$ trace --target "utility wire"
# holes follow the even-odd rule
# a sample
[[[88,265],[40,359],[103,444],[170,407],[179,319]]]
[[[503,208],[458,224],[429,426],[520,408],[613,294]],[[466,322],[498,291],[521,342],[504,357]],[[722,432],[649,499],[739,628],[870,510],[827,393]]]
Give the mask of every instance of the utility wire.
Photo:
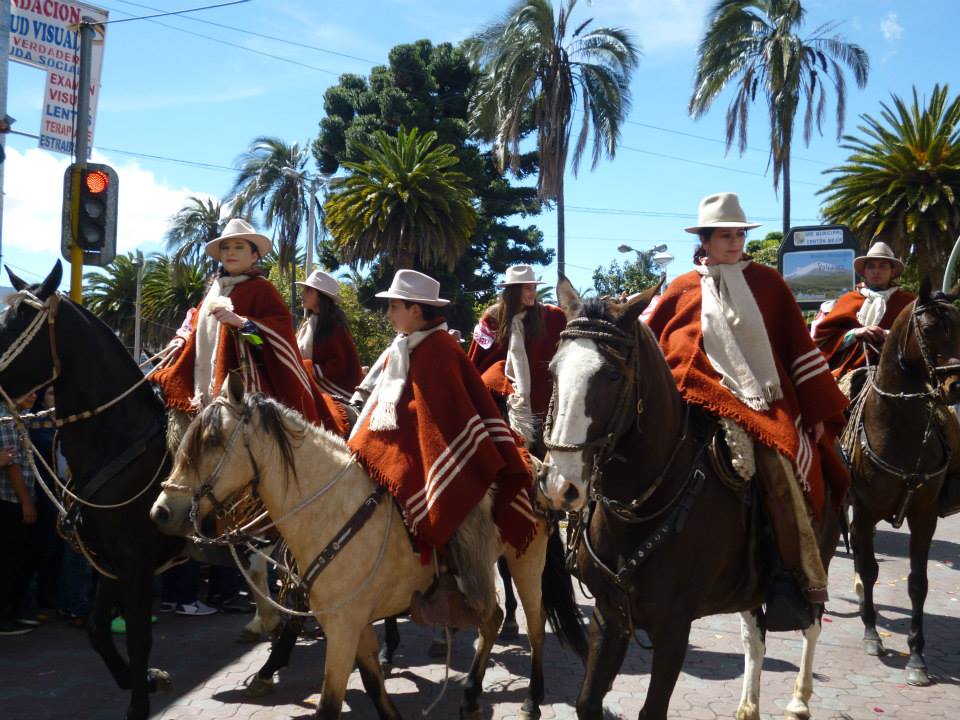
[[[190,13],[248,3],[251,0],[234,0],[229,2],[175,11],[167,12],[159,11],[156,15],[137,16],[89,24],[101,25],[115,24],[139,20],[147,20],[159,17],[174,16],[184,15]]]

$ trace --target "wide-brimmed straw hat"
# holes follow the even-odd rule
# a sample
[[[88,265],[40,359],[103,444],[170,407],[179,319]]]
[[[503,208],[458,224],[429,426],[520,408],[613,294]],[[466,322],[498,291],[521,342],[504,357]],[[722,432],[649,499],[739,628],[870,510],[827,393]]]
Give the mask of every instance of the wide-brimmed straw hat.
[[[507,268],[504,281],[498,287],[506,287],[511,285],[526,284],[547,284],[543,281],[536,280],[533,268],[528,265],[517,265]]]
[[[264,235],[259,233],[247,222],[240,218],[230,219],[219,237],[207,243],[205,247],[206,254],[216,260],[220,259],[219,245],[221,241],[231,239],[241,239],[249,241],[255,245],[261,258],[268,254],[272,248],[272,241]]]
[[[863,276],[866,263],[868,260],[875,259],[884,260],[890,262],[893,268],[893,272],[891,279],[898,277],[904,271],[904,265],[902,261],[898,259],[892,250],[886,243],[877,241],[871,246],[866,255],[855,258],[854,263],[854,269],[858,275]]]
[[[316,270],[304,281],[298,281],[294,284],[311,288],[325,295],[335,302],[339,302],[339,297],[340,289],[339,284],[333,276],[321,270]]]
[[[379,298],[396,299],[438,307],[446,306],[451,301],[439,297],[440,283],[428,275],[412,270],[398,270],[395,275],[390,287],[387,291],[380,292],[375,295]]]
[[[752,229],[760,226],[760,224],[748,222],[736,194],[728,192],[710,195],[702,199],[699,206],[697,225],[685,228],[688,233],[698,234],[700,230],[714,228],[737,228]]]

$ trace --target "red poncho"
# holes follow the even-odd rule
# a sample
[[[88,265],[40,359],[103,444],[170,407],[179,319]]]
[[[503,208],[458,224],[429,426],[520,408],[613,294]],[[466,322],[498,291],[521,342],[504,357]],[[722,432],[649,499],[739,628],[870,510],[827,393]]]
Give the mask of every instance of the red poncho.
[[[310,380],[300,360],[300,354],[294,337],[291,314],[274,286],[262,276],[255,275],[233,287],[229,299],[236,314],[252,321],[258,329],[264,344],[255,346],[242,339],[236,329],[221,324],[213,373],[214,392],[218,392],[230,371],[241,371],[247,392],[262,392],[300,413],[307,419],[342,435],[346,430],[346,418],[331,398],[318,398],[316,387]],[[150,380],[161,387],[167,407],[190,413],[198,411],[192,402],[195,394],[196,327],[192,327],[180,354],[171,365],[152,374]]]
[[[371,477],[388,489],[399,502],[409,528],[424,546],[443,547],[464,519],[495,483],[493,514],[502,538],[521,551],[534,536],[535,519],[527,491],[532,487],[532,472],[515,436],[506,425],[482,380],[454,339],[443,331],[430,334],[411,353],[406,384],[396,408],[397,430],[370,431],[368,416],[347,443]]]
[[[550,305],[541,305],[544,324],[544,334],[536,338],[525,337],[524,343],[530,368],[531,382],[530,407],[536,415],[545,415],[548,409],[553,387],[553,379],[548,367],[556,352],[561,333],[566,326],[566,316],[560,308]],[[481,374],[485,385],[497,397],[504,398],[512,394],[514,390],[504,371],[508,349],[508,343],[496,343],[497,323],[488,310],[478,324],[468,351],[468,356]]]
[[[648,324],[658,338],[665,357],[684,401],[701,406],[716,415],[734,419],[756,440],[790,458],[797,470],[798,478],[808,486],[808,497],[817,516],[822,512],[824,496],[823,480],[830,482],[834,503],[841,502],[849,484],[849,475],[833,449],[834,438],[844,425],[843,411],[847,404],[822,356],[807,333],[801,313],[789,289],[775,269],[751,262],[743,271],[744,277],[760,308],[776,365],[783,396],[763,412],[751,409],[725,388],[704,351],[701,324],[701,276],[694,270],[673,280],[649,317]],[[825,422],[825,434],[816,445],[807,431],[820,422]]]
[[[815,342],[825,356],[834,376],[838,379],[850,371],[865,365],[866,357],[862,343],[856,341],[842,348],[844,337],[848,331],[862,327],[857,315],[866,299],[859,291],[855,290],[845,294],[838,299],[830,312],[816,324],[813,336]],[[882,329],[889,330],[900,313],[917,297],[913,294],[902,290],[897,290],[887,299],[885,313],[879,324]],[[877,358],[872,356],[872,362],[876,362]]]
[[[329,394],[349,399],[363,378],[360,359],[350,332],[338,322],[329,334],[322,338],[314,336],[312,358],[305,358],[304,362],[310,373],[316,380],[322,391]]]

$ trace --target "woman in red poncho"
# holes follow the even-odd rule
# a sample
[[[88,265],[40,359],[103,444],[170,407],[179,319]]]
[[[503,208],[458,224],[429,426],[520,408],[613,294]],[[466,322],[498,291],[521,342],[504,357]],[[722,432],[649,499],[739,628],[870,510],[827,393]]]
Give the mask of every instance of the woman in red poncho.
[[[297,336],[298,345],[306,366],[323,392],[347,402],[363,378],[360,361],[347,319],[339,305],[339,284],[332,276],[317,269],[303,282],[296,282],[302,289],[302,303],[308,314],[307,320],[302,324]]]
[[[814,324],[813,338],[825,356],[833,374],[838,379],[867,363],[867,347],[871,348],[871,362],[875,363],[886,336],[900,312],[916,298],[915,294],[899,289],[895,281],[903,272],[904,266],[886,243],[878,242],[872,245],[866,255],[855,259],[855,271],[865,280],[856,289],[841,296],[826,315]]]
[[[674,279],[649,317],[649,325],[659,342],[683,399],[717,416],[731,452],[734,467],[745,479],[756,478],[761,488],[784,570],[773,580],[767,610],[780,613],[780,619],[802,625],[810,610],[796,592],[797,583],[809,604],[826,601],[827,576],[821,561],[803,490],[807,491],[815,513],[823,512],[823,474],[828,474],[834,493],[845,490],[849,479],[829,448],[842,424],[846,399],[839,391],[823,358],[807,333],[799,308],[779,273],[742,255],[747,230],[758,226],[747,222],[735,193],[719,193],[701,201],[698,224],[686,230],[701,237],[693,271]]]
[[[532,268],[527,265],[517,265],[507,269],[502,293],[497,303],[486,310],[474,332],[468,355],[481,374],[485,385],[497,399],[505,402],[511,427],[525,438],[528,447],[533,447],[540,440],[544,418],[548,410],[553,387],[549,366],[558,346],[560,334],[566,326],[566,316],[559,307],[537,303],[537,282]]]

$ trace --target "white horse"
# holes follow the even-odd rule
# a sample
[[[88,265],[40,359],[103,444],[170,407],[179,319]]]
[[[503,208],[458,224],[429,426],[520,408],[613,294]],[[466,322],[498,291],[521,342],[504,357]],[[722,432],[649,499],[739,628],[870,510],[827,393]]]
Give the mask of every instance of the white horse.
[[[179,450],[173,471],[150,515],[165,532],[185,534],[191,530],[190,509],[196,503],[201,515],[258,478],[256,490],[302,570],[307,568],[342,530],[345,524],[378,488],[339,437],[304,421],[300,415],[261,395],[242,396],[242,388],[231,379],[221,395],[194,421]],[[434,580],[433,568],[424,565],[412,546],[397,506],[385,495],[367,521],[329,563],[331,567],[309,586],[310,607],[326,634],[327,647],[322,690],[317,716],[326,720],[339,718],[347,682],[356,660],[367,695],[371,697],[381,718],[395,719],[400,716],[386,692],[378,654],[378,641],[371,622],[407,611],[414,591],[426,592]],[[545,616],[541,587],[548,537],[544,520],[538,520],[536,535],[522,556],[509,546],[501,547],[512,573],[528,623],[528,637],[532,652],[529,694],[522,708],[523,717],[537,718],[543,697],[543,651]],[[502,609],[495,606],[482,623],[476,655],[466,681],[460,715],[470,718],[482,717],[478,701],[487,662],[503,617]]]

